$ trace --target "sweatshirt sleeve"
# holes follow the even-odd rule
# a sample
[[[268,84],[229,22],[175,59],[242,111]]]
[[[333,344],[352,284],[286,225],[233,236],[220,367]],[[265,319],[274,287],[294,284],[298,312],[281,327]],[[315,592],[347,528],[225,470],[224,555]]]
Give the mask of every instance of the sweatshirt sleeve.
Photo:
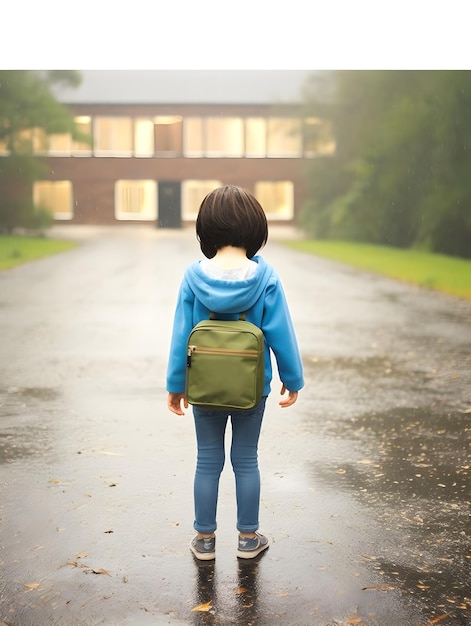
[[[274,353],[280,378],[282,382],[289,391],[299,391],[304,385],[304,380],[302,360],[293,323],[283,288],[277,275],[268,287],[266,292],[262,326],[266,341],[269,347]]]
[[[166,391],[174,393],[184,393],[186,384],[186,359],[187,343],[189,335],[193,327],[193,315],[194,295],[184,279],[179,290],[175,312],[167,370]]]

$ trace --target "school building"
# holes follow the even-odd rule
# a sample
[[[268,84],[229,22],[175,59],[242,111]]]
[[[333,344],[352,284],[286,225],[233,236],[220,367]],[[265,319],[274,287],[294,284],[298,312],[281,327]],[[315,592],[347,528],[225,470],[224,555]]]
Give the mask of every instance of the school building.
[[[326,157],[336,150],[326,120],[301,116],[301,87],[308,73],[299,71],[168,71],[84,71],[83,82],[79,90],[59,93],[57,97],[72,110],[78,128],[91,138],[91,143],[76,143],[67,135],[35,136],[35,152],[49,164],[47,179],[35,182],[33,190],[35,205],[48,207],[53,213],[55,220],[64,223],[100,225],[142,223],[164,228],[178,228],[194,221],[202,199],[211,189],[224,184],[240,185],[251,191],[262,204],[271,223],[294,224],[298,211],[306,199],[307,190],[305,165],[312,158]]]

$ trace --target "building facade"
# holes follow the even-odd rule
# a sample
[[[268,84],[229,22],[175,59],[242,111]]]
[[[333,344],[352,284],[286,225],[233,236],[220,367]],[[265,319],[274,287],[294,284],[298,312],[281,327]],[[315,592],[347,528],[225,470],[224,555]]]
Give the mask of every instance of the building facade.
[[[33,136],[34,152],[48,163],[48,177],[36,182],[32,191],[36,205],[52,212],[55,220],[62,223],[102,225],[138,223],[153,224],[162,228],[177,228],[195,221],[200,202],[208,192],[219,185],[228,184],[239,185],[253,192],[264,208],[271,223],[295,223],[298,211],[307,198],[306,164],[310,159],[327,156],[336,150],[325,121],[300,117],[296,105],[228,104],[89,104],[83,103],[67,104],[73,113],[77,128],[90,138],[88,142],[74,142],[69,135],[42,136],[39,132]]]

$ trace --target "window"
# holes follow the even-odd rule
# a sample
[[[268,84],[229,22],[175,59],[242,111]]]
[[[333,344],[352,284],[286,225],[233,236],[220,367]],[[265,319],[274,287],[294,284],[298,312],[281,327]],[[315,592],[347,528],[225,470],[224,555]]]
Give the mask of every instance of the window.
[[[72,142],[71,135],[68,133],[63,133],[61,134],[53,134],[48,136],[48,154],[52,156],[71,156]]]
[[[96,117],[94,120],[94,155],[96,156],[130,157],[133,153],[132,120],[130,117]]]
[[[294,187],[292,181],[278,181],[274,182],[264,181],[260,181],[255,184],[255,196],[264,209],[268,219],[275,220],[291,220],[294,215]]]
[[[34,128],[31,132],[33,150],[35,154],[41,155],[60,156],[82,155],[91,156],[91,146],[85,141],[74,141],[70,133],[59,133],[47,134],[43,128]],[[79,116],[74,118],[77,130],[85,135],[90,136],[91,126],[91,118],[87,116]]]
[[[74,119],[77,130],[84,135],[91,138],[92,129],[91,118],[90,116],[76,116]],[[85,141],[72,141],[72,156],[92,156],[92,144]]]
[[[331,154],[335,152],[336,146],[333,136],[332,127],[331,123],[325,121],[317,118],[307,118],[305,121],[305,141],[304,152],[306,157],[312,157],[320,155]]]
[[[266,139],[267,129],[266,120],[263,118],[247,118],[245,121],[245,152],[247,157],[266,157]]]
[[[221,117],[210,117],[206,118],[205,131],[205,147],[206,156],[211,157],[239,157],[243,156],[244,150],[244,142],[243,123],[242,118],[219,116]]]
[[[33,186],[33,198],[36,209],[45,209],[53,214],[54,219],[61,220],[65,220],[72,219],[73,213],[72,182],[65,180],[63,181],[36,181]]]
[[[44,129],[40,128],[34,128],[32,132],[33,149],[34,153],[40,155],[63,156],[70,156],[72,144],[71,137],[69,133],[53,134],[47,135]]]
[[[182,218],[185,220],[192,220],[196,221],[197,215],[202,201],[206,195],[216,188],[223,184],[217,180],[187,180],[182,183]]]
[[[115,217],[119,220],[156,220],[157,216],[157,185],[155,181],[151,180],[118,180],[115,185]]]
[[[176,156],[181,154],[182,150],[182,116],[156,116],[154,120],[155,151],[157,155],[168,156]]]
[[[190,117],[185,120],[183,128],[184,132],[183,137],[183,146],[184,156],[189,157],[200,157],[204,156],[203,131],[203,119],[199,117]]]
[[[294,118],[268,118],[268,128],[267,155],[270,157],[299,157],[302,153],[302,136],[300,130],[300,121]]]
[[[151,119],[136,118],[134,125],[134,155],[137,157],[150,157],[154,155],[154,125]]]
[[[34,130],[30,128],[24,129],[15,132],[10,140],[12,145],[12,152],[17,154],[21,154],[23,155],[32,153],[34,148]]]
[[[31,132],[32,144],[34,154],[47,154],[49,142],[48,141],[48,137],[46,133],[43,129],[39,128],[35,128],[30,131]]]

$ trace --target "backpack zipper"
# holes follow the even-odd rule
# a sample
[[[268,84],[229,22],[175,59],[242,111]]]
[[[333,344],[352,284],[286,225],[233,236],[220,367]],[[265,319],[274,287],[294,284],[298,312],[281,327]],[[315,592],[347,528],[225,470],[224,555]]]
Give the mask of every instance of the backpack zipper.
[[[198,346],[194,345],[189,345],[187,353],[187,367],[191,367],[192,353],[197,352],[203,354],[209,354],[223,356],[245,356],[255,358],[258,356],[258,352],[255,350],[231,350],[223,348],[219,348],[215,347],[214,348]]]

